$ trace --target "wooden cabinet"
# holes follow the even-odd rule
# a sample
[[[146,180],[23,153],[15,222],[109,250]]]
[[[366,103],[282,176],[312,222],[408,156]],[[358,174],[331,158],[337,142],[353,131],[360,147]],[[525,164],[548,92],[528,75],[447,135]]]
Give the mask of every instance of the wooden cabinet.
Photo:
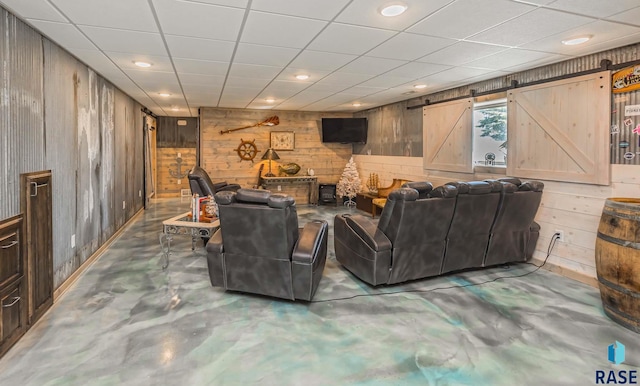
[[[368,213],[373,214],[374,207],[371,200],[378,197],[367,193],[360,192],[362,193],[357,193],[356,198],[356,208],[367,212]],[[381,214],[383,208],[375,207],[375,215]]]
[[[16,216],[0,222],[0,357],[26,332],[27,322],[27,305],[24,291],[25,285],[24,273],[25,259],[23,252],[22,233],[22,216]]]

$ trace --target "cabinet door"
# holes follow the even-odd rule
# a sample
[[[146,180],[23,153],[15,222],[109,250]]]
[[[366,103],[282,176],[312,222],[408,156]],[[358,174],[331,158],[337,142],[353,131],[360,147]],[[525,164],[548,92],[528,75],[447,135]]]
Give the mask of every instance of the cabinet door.
[[[26,310],[21,291],[21,280],[0,293],[0,356],[6,352],[22,335],[26,329]]]
[[[20,236],[21,217],[15,217],[4,222],[0,226],[0,258],[0,288],[5,286],[15,280],[23,274],[23,270]]]

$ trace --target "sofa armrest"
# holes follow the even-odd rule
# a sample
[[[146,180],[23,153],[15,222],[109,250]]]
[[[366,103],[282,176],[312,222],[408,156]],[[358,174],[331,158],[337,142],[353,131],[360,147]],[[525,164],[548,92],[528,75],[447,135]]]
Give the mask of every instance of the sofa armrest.
[[[372,249],[376,251],[390,250],[392,246],[391,242],[383,232],[378,229],[378,224],[367,217],[360,215],[344,215],[343,217],[346,221],[346,223],[350,229]]]
[[[319,252],[323,249],[322,246],[326,243],[328,232],[328,222],[316,220],[307,223],[302,230],[292,253],[292,260],[294,263],[305,264],[312,264],[312,262],[316,260]]]
[[[210,279],[212,286],[216,286],[226,288],[225,281],[224,253],[224,249],[221,230],[219,228],[210,239],[206,246],[207,254],[207,263]]]
[[[227,184],[220,189],[218,190],[221,191],[232,191],[234,192],[241,188],[241,185],[233,183],[234,184]]]

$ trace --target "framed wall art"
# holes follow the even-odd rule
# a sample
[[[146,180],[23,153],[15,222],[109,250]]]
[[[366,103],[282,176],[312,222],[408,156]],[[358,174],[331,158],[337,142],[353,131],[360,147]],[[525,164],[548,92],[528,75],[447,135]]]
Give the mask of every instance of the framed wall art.
[[[288,131],[272,131],[270,134],[270,147],[275,150],[295,150],[295,136],[294,132]]]

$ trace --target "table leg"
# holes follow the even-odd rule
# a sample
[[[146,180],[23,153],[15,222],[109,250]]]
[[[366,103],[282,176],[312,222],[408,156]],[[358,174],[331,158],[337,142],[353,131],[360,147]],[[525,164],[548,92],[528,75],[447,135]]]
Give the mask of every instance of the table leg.
[[[192,238],[192,251],[195,251],[196,238],[197,237],[193,235],[191,236]]]
[[[161,248],[163,254],[164,260],[162,268],[164,270],[168,267],[169,263],[170,246],[172,238],[172,236],[173,235],[162,232],[159,237]],[[166,248],[165,245],[165,240],[166,242]]]

